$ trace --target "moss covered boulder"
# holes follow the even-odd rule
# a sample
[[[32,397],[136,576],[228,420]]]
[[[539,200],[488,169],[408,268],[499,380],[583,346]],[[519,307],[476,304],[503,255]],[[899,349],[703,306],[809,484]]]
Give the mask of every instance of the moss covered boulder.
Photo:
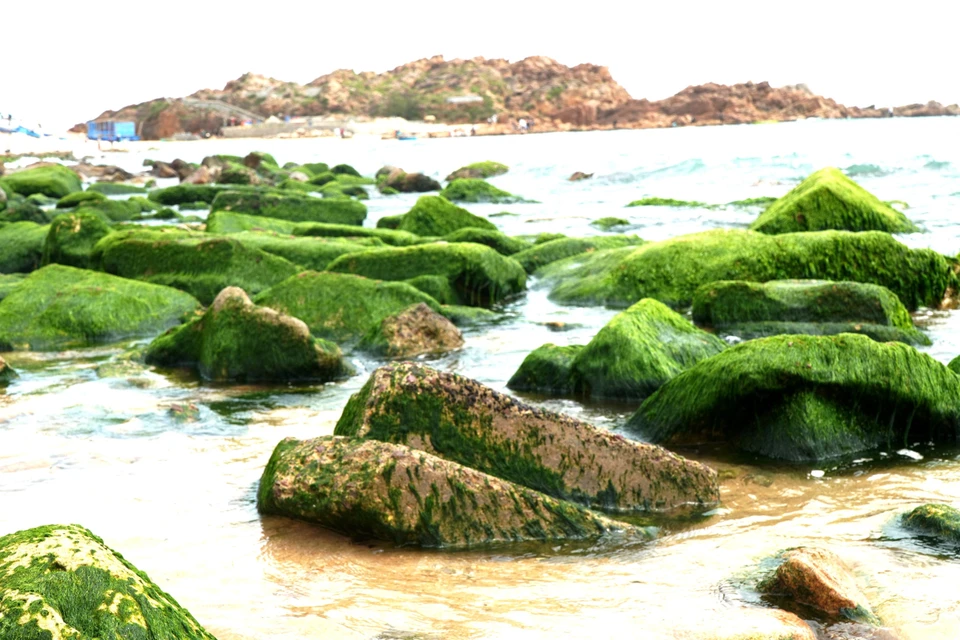
[[[87,269],[92,267],[92,255],[94,247],[99,240],[112,232],[110,227],[98,214],[87,212],[60,214],[52,221],[43,245],[42,264],[46,265],[55,263]]]
[[[174,287],[188,292],[205,304],[210,304],[219,292],[229,286],[237,286],[254,295],[302,270],[286,259],[247,245],[231,237],[213,237],[176,230],[131,229],[113,233],[100,240],[94,248],[92,261],[100,270],[123,277]]]
[[[375,238],[387,245],[398,246],[408,246],[422,243],[426,241],[419,236],[408,232],[389,229],[360,227],[349,225],[322,223],[296,223],[292,231],[292,235],[308,237]]]
[[[712,327],[719,332],[748,339],[781,334],[801,334],[828,335],[840,333],[861,333],[881,342],[898,341],[910,344],[929,344],[930,340],[914,327],[909,313],[894,293],[882,286],[853,282],[801,281],[792,280],[761,283],[738,281],[720,281],[701,286],[695,293],[693,301],[693,318],[695,322]]]
[[[256,216],[221,210],[212,212],[207,216],[206,225],[206,232],[223,235],[240,233],[247,231],[267,231],[291,235],[298,224],[291,221],[261,216]]]
[[[0,225],[0,273],[6,274],[15,273],[28,273],[40,267],[42,261],[44,243],[50,229],[50,225],[41,225],[33,222],[23,221]]]
[[[405,358],[429,354],[440,354],[463,347],[464,341],[461,333],[451,321],[421,302],[385,318],[376,330],[364,337],[364,346],[388,357]]]
[[[143,194],[147,194],[147,189],[141,186],[125,183],[103,182],[97,182],[88,186],[87,192],[97,192],[106,195],[120,195]]]
[[[47,525],[0,537],[0,637],[12,640],[215,640],[184,608],[121,555],[106,546],[103,540],[79,525]]]
[[[515,391],[543,393],[549,395],[571,395],[579,388],[573,372],[573,366],[579,354],[583,349],[583,345],[560,346],[549,343],[537,348],[528,355],[507,383],[507,387]]]
[[[354,225],[361,225],[367,214],[366,206],[361,202],[348,198],[319,198],[303,195],[283,195],[274,193],[258,192],[225,191],[218,194],[211,205],[212,210],[222,210],[299,222],[319,222]]]
[[[446,181],[450,182],[460,179],[485,179],[505,174],[509,171],[509,167],[504,164],[492,161],[482,161],[463,166],[450,174],[446,177]]]
[[[357,341],[378,330],[385,319],[419,303],[424,303],[432,309],[440,310],[437,302],[408,284],[397,282],[385,282],[348,274],[306,271],[278,283],[255,298],[255,304],[266,306],[303,320],[316,336],[340,342]]]
[[[351,273],[371,278],[389,280],[406,280],[420,276],[444,276],[457,294],[457,300],[451,303],[488,307],[525,290],[526,275],[522,267],[510,257],[505,257],[488,247],[471,243],[417,245],[411,247],[374,249],[339,257],[328,266],[329,271]]]
[[[960,377],[939,362],[909,346],[896,342],[878,343],[863,335],[843,334],[835,336],[777,336],[741,343],[697,364],[669,381],[642,404],[626,426],[650,441],[667,445],[700,442],[725,442],[741,450],[786,461],[819,460],[880,447],[895,450],[912,441],[954,443],[960,434]]]
[[[428,547],[468,547],[474,545],[532,540],[590,539],[625,527],[568,502],[560,501],[439,457],[399,444],[333,436],[300,441],[288,437],[277,445],[259,483],[257,504],[260,513],[285,515],[307,520],[357,538],[373,538],[398,544]]]
[[[86,202],[93,202],[107,200],[106,196],[101,193],[94,191],[80,191],[65,196],[59,199],[56,204],[56,208],[61,209],[72,208]]]
[[[496,225],[481,217],[477,216],[439,196],[421,196],[411,210],[404,214],[396,229],[420,236],[444,236],[464,228],[472,228],[492,230],[497,230]]]
[[[106,342],[158,333],[180,322],[199,307],[198,301],[183,291],[61,265],[49,265],[31,274],[0,302],[0,351],[16,349],[45,350],[68,346]]]
[[[335,344],[314,338],[304,322],[271,309],[254,305],[243,290],[236,287],[228,287],[222,291],[203,315],[169,331],[153,341],[146,350],[146,363],[167,366],[196,368],[204,379],[220,381],[281,381],[306,379],[328,381],[341,376],[346,370],[339,348]]]
[[[903,526],[913,532],[925,536],[937,538],[939,541],[954,544],[960,543],[960,510],[946,504],[926,504],[917,507],[902,517]]]
[[[531,247],[532,243],[523,239],[511,237],[497,230],[473,228],[463,228],[446,235],[442,240],[453,243],[462,242],[470,242],[491,247],[502,255],[512,256]]]
[[[0,185],[7,191],[25,196],[40,194],[50,198],[59,199],[73,193],[82,191],[82,185],[79,177],[73,170],[61,165],[44,163],[42,165],[7,174],[0,178]]]
[[[911,310],[921,306],[939,306],[951,279],[951,267],[943,256],[929,249],[910,249],[885,232],[829,231],[772,235],[740,230],[712,230],[643,245],[627,253],[598,252],[551,265],[538,274],[552,288],[551,299],[564,304],[607,304],[611,306],[626,306],[647,296],[675,307],[691,305],[695,291],[702,285],[721,280],[741,280],[757,282],[792,279],[814,279],[871,283],[887,287]]]
[[[482,179],[475,179],[465,178],[452,181],[440,192],[441,196],[452,202],[493,203],[510,203],[525,202],[523,198],[500,189]]]
[[[657,446],[633,442],[564,415],[526,405],[470,379],[411,363],[401,363],[376,369],[362,390],[351,397],[335,429],[336,435],[356,436],[411,446],[561,499],[568,499],[585,505],[617,511],[667,510],[684,505],[702,507],[718,502],[717,478],[715,472],[699,463],[688,461]]]
[[[299,237],[280,233],[264,231],[245,231],[230,236],[247,246],[259,249],[271,254],[282,257],[305,269],[324,270],[332,261],[340,256],[366,250],[375,247],[380,247],[384,244],[374,237],[345,238]]]
[[[199,202],[212,203],[220,192],[238,189],[232,185],[193,184],[185,183],[165,188],[152,190],[148,195],[148,199],[161,205],[170,206]]]
[[[854,231],[883,231],[891,233],[908,233],[918,231],[917,227],[900,212],[883,202],[846,176],[838,168],[823,168],[812,174],[791,191],[771,204],[749,228],[753,230],[769,234],[775,234],[832,229]]]
[[[614,235],[612,236],[601,236],[586,238],[572,238],[564,237],[537,244],[513,256],[524,268],[529,274],[546,265],[573,256],[602,250],[641,245],[645,241],[634,235]]]

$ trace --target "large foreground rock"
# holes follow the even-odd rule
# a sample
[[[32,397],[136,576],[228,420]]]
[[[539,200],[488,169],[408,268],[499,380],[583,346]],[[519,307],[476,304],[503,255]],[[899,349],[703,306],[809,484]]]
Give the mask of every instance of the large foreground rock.
[[[286,515],[312,521],[350,536],[391,541],[397,544],[431,547],[462,547],[479,544],[533,540],[581,539],[594,537],[624,527],[575,505],[549,497],[430,454],[397,444],[332,436],[302,441],[288,438],[279,443],[265,469],[258,490],[258,508],[261,513]]]
[[[105,342],[154,334],[177,324],[199,307],[198,301],[191,296],[175,289],[117,277],[107,274],[59,265],[49,265],[31,274],[0,302],[0,352],[15,349],[47,350],[68,346]]]
[[[845,334],[834,336],[779,336],[744,342],[698,364],[678,375],[646,400],[628,422],[626,426],[655,443],[670,444],[725,441],[745,451],[783,460],[817,460],[879,447],[896,450],[906,442],[954,443],[960,434],[960,377],[939,362],[902,343],[878,343],[864,336]]]
[[[676,308],[691,304],[695,291],[702,285],[721,280],[740,280],[758,282],[789,279],[814,279],[870,283],[888,287],[910,311],[922,306],[938,307],[951,281],[950,265],[943,256],[929,249],[910,249],[885,232],[829,231],[772,235],[740,230],[712,230],[643,245],[633,250],[614,249],[558,262],[547,266],[538,273],[552,287],[551,298],[563,304],[602,304],[625,307],[645,297],[653,298]]]
[[[568,499],[590,506],[617,511],[668,510],[682,505],[707,506],[718,501],[718,486],[715,471],[655,446],[634,442],[563,415],[526,405],[470,379],[410,363],[402,363],[376,369],[363,389],[350,399],[335,429],[336,435],[355,436],[408,445],[562,499]]]
[[[909,233],[919,230],[903,214],[880,200],[837,169],[829,167],[813,173],[792,190],[771,204],[751,226],[752,230],[770,234],[828,230],[869,231],[873,230],[894,233]]]
[[[346,369],[339,349],[335,344],[313,338],[307,326],[300,320],[267,308],[253,305],[243,290],[236,287],[223,289],[205,313],[155,339],[148,347],[145,358],[148,363],[169,366],[195,367],[204,379],[222,381],[280,381],[306,379],[329,381],[342,375]]]
[[[362,202],[348,198],[319,198],[303,195],[283,195],[272,193],[237,191],[225,191],[217,194],[211,205],[212,210],[222,210],[299,222],[317,222],[356,225],[361,225],[366,216],[367,208]]]
[[[699,287],[693,298],[693,318],[695,322],[712,327],[719,332],[748,339],[779,334],[799,334],[828,335],[840,333],[861,333],[881,342],[898,341],[910,344],[930,344],[929,339],[914,327],[909,313],[894,293],[882,286],[852,282],[806,281],[772,281],[764,283],[737,281],[718,281]]]
[[[0,538],[0,637],[12,640],[214,640],[186,610],[135,567],[88,530],[78,525],[49,525],[13,533]]]

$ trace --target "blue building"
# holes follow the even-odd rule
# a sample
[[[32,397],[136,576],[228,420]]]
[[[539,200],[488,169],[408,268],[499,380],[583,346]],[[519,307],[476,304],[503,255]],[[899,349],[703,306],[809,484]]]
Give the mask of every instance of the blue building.
[[[140,139],[136,132],[136,123],[128,121],[127,122],[105,121],[89,121],[87,124],[87,135],[88,139],[114,142],[121,141],[137,141]]]

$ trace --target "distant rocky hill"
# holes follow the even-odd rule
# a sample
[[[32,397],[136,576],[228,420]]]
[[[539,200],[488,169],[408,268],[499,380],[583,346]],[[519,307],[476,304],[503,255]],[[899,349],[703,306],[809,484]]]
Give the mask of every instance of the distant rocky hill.
[[[206,89],[181,99],[160,99],[101,114],[98,119],[136,120],[143,138],[164,138],[180,132],[216,132],[235,115],[211,108],[212,100],[264,117],[345,115],[355,117],[403,117],[414,121],[430,116],[443,123],[482,123],[495,114],[501,124],[488,132],[509,132],[509,123],[521,118],[534,119],[537,130],[555,130],[601,128],[635,128],[793,120],[808,117],[834,118],[933,115],[960,115],[960,107],[932,103],[889,109],[847,107],[817,95],[804,86],[773,88],[767,83],[747,83],[730,86],[711,84],[689,87],[672,97],[661,101],[635,100],[612,77],[606,67],[587,64],[568,67],[544,56],[532,57],[513,63],[500,59],[445,60],[440,56],[408,63],[382,74],[338,70],[303,85],[249,73],[227,83],[222,90]]]

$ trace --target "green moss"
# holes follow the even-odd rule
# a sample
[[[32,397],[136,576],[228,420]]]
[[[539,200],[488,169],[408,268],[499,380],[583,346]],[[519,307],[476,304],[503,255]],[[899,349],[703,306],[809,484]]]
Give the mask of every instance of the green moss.
[[[492,161],[483,161],[466,165],[456,170],[446,177],[446,181],[450,182],[459,179],[469,178],[476,179],[485,179],[505,174],[509,169],[508,165]]]
[[[408,232],[389,229],[360,227],[351,225],[343,225],[323,223],[297,223],[290,233],[297,236],[310,237],[374,238],[388,245],[399,246],[407,246],[424,243],[424,239],[414,234]]]
[[[267,231],[244,231],[230,236],[246,246],[253,247],[288,260],[294,264],[307,269],[323,271],[336,257],[384,245],[376,238],[338,238],[298,237]]]
[[[328,266],[329,271],[352,273],[372,278],[390,280],[403,280],[426,275],[441,275],[447,278],[457,293],[459,303],[487,307],[525,290],[526,276],[521,266],[511,258],[502,256],[488,247],[470,243],[454,244],[430,244],[399,248],[374,249],[340,257]]]
[[[473,228],[497,231],[496,226],[489,221],[453,204],[446,199],[438,196],[421,196],[411,210],[404,215],[396,229],[421,236],[444,236],[464,228]]]
[[[101,193],[94,191],[81,191],[66,195],[58,200],[56,204],[56,208],[61,209],[68,208],[72,208],[83,203],[90,201],[101,201],[106,200],[106,196]]]
[[[697,201],[686,201],[669,198],[652,197],[648,197],[630,202],[627,207],[648,206],[684,207],[701,208],[710,206],[705,203]]]
[[[765,283],[737,281],[717,281],[701,287],[694,293],[693,316],[695,322],[707,325],[725,333],[753,337],[765,335],[810,333],[818,335],[837,333],[862,333],[874,338],[893,339],[909,343],[929,344],[929,340],[914,328],[910,315],[895,294],[882,286],[852,282],[802,281],[772,281]]]
[[[152,191],[147,195],[150,200],[166,206],[171,206],[201,201],[211,204],[219,193],[228,190],[234,191],[240,188],[234,185],[209,185],[182,184]],[[243,191],[247,192],[254,192],[255,190],[251,188]]]
[[[397,230],[404,219],[406,214],[400,214],[398,215],[384,216],[377,221],[376,226],[377,228],[384,229]]]
[[[82,191],[82,186],[79,176],[70,169],[61,165],[54,164],[15,172],[3,176],[0,180],[4,190],[26,196],[34,194],[41,194],[50,198],[59,199],[72,193]]]
[[[185,203],[181,203],[179,206],[180,211],[189,211],[210,210],[211,205],[205,202],[200,201],[200,202]]]
[[[577,387],[573,372],[574,361],[583,349],[583,345],[559,346],[547,343],[537,348],[529,354],[507,383],[507,387],[516,391],[534,392],[555,395],[566,395],[573,394]]]
[[[351,199],[327,198],[318,198],[295,195],[284,195],[256,192],[222,192],[213,200],[212,210],[223,210],[300,222],[320,222],[342,224],[361,225],[366,216],[367,210],[363,204]]]
[[[88,201],[83,203],[77,211],[90,212],[92,209],[98,211],[105,219],[116,222],[128,221],[138,217],[141,213],[141,207],[136,199],[131,198],[127,200],[110,200]]]
[[[191,615],[140,571],[88,530],[78,525],[49,525],[9,534],[0,539],[0,637],[12,640],[97,640],[101,639],[176,640],[215,640]]]
[[[0,222],[31,222],[39,224],[48,224],[57,213],[54,211],[46,211],[33,202],[19,195],[12,195],[7,202],[6,208],[0,212]]]
[[[457,304],[459,296],[448,278],[442,275],[424,275],[408,279],[404,281],[434,299],[438,302],[446,305]]]
[[[220,210],[222,211],[213,211],[207,216],[206,229],[208,233],[226,235],[249,231],[267,231],[285,234],[292,234],[298,223],[286,220],[244,214]]]
[[[0,274],[0,302],[5,298],[20,285],[27,276],[27,274],[19,273],[12,274]]]
[[[174,287],[188,292],[205,304],[209,304],[222,289],[228,286],[238,286],[253,295],[299,272],[299,268],[287,260],[246,245],[230,237],[211,237],[205,234],[194,234],[178,230],[137,229],[116,232],[100,240],[94,249],[93,260],[99,269],[116,275]]]
[[[529,242],[508,236],[497,230],[481,229],[471,227],[460,229],[444,236],[443,240],[451,243],[464,242],[470,242],[491,247],[502,255],[511,256],[527,249],[533,245]]]
[[[308,271],[292,277],[268,289],[254,299],[255,304],[269,307],[304,321],[315,336],[340,342],[357,341],[378,327],[384,318],[396,314],[414,304],[423,302],[435,310],[440,310],[436,301],[407,284],[398,282],[384,282],[346,274]]]
[[[767,196],[763,196],[757,197],[739,200],[728,203],[729,206],[746,207],[766,207],[776,201],[777,197]]]
[[[87,192],[97,192],[106,195],[146,194],[148,189],[135,185],[123,183],[100,182],[89,185]]]
[[[50,227],[24,221],[11,223],[0,226],[0,273],[30,272],[36,269],[41,265],[44,243]]]
[[[908,529],[919,534],[939,538],[942,542],[960,543],[960,510],[946,504],[926,504],[915,508],[902,518],[903,525]]]
[[[302,182],[290,179],[286,179],[279,183],[277,186],[280,190],[297,192],[305,194],[310,193],[314,193],[319,191],[318,187],[308,182]]]
[[[309,180],[309,184],[315,187],[321,187],[329,183],[335,182],[337,180],[337,176],[333,173],[329,171],[325,171],[313,175],[313,177]]]
[[[769,234],[779,234],[804,231],[817,231],[831,229],[854,231],[884,231],[892,233],[907,233],[917,231],[917,227],[899,211],[882,202],[835,168],[826,168],[813,173],[791,191],[770,205],[750,227],[753,230]]]
[[[321,163],[305,163],[290,171],[301,170],[309,175],[314,176],[329,172],[330,170],[329,166],[325,163],[319,162]]]
[[[604,231],[608,231],[614,228],[622,226],[630,226],[630,221],[622,218],[614,217],[604,217],[591,222],[590,224]]]
[[[511,203],[524,202],[523,198],[500,189],[480,179],[458,179],[451,182],[440,192],[440,196],[452,202],[495,203]]]
[[[49,265],[31,274],[0,303],[0,351],[29,348],[35,350],[53,349],[66,346],[114,341],[129,337],[148,335],[161,331],[179,322],[199,306],[194,298],[178,290],[60,265]]]
[[[451,305],[443,304],[440,308],[441,313],[457,326],[463,326],[474,325],[484,323],[495,322],[501,318],[500,314],[483,308],[457,305]]]
[[[344,175],[358,177],[362,177],[360,173],[354,168],[350,165],[346,164],[339,164],[330,168],[330,172],[336,175]]]
[[[107,223],[98,215],[82,211],[75,213],[68,213],[57,216],[51,224],[43,245],[42,265],[56,263],[86,269],[92,266],[91,256],[96,243],[112,231]]]
[[[512,256],[524,267],[527,273],[532,273],[544,266],[563,259],[582,254],[603,250],[643,244],[643,240],[634,235],[612,235],[610,236],[598,236],[586,238],[574,238],[562,237],[537,244]]]
[[[744,342],[698,364],[677,376],[646,400],[628,422],[628,427],[654,442],[670,444],[721,440],[746,451],[785,460],[817,460],[878,447],[894,450],[919,442],[955,443],[960,433],[960,407],[955,400],[960,392],[960,378],[942,364],[902,343],[877,343],[864,336],[843,334],[836,336],[779,336]]]
[[[721,280],[761,281],[794,279],[816,279],[870,283],[887,287],[911,310],[923,305],[939,306],[951,278],[950,266],[944,257],[928,249],[910,249],[886,233],[830,231],[787,234],[772,236],[751,231],[713,230],[643,245],[627,253],[597,255],[552,266],[538,274],[552,287],[551,299],[566,304],[603,304],[625,306],[644,297],[650,297],[675,307],[689,305],[698,286]]]

